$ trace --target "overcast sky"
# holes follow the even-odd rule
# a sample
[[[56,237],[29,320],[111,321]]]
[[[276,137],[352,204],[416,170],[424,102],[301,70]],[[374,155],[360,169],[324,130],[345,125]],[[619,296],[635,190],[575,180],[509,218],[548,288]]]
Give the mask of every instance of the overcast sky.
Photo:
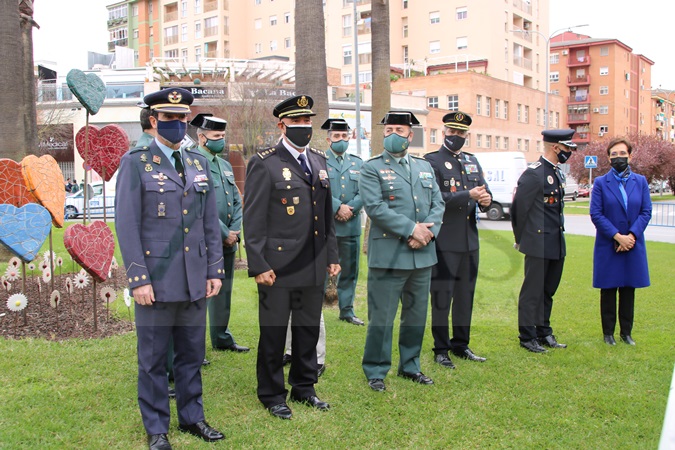
[[[652,88],[658,88],[675,89],[675,60],[669,21],[675,16],[675,0],[643,0],[639,1],[617,0],[550,0],[550,19],[549,28],[551,33],[561,28],[582,24],[590,26],[575,30],[595,38],[615,38],[632,48],[635,53],[643,54],[655,63],[652,69]],[[88,51],[107,53],[108,32],[106,28],[107,18],[106,4],[114,4],[114,0],[36,0],[34,18],[42,28],[34,31],[34,59],[58,62],[58,70],[61,74],[73,68],[86,69]],[[466,0],[484,2],[497,0]]]

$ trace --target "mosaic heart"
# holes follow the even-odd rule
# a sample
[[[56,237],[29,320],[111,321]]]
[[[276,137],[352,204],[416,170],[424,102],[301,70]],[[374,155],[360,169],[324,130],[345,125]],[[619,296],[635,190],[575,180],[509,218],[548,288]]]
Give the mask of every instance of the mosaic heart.
[[[101,221],[95,221],[88,225],[75,224],[68,227],[64,233],[64,244],[66,249],[75,261],[80,265],[97,281],[102,282],[106,280],[109,272],[115,247],[113,233],[105,222]]]
[[[62,173],[55,159],[50,155],[43,155],[41,158],[34,155],[28,155],[21,162],[22,173],[25,184],[36,199],[43,206],[51,213],[53,224],[59,228],[63,228],[64,216],[64,209],[66,193],[65,191]]]
[[[41,248],[50,232],[52,219],[49,211],[41,205],[34,203],[30,203],[18,209],[14,205],[4,204],[0,204],[0,242],[14,254],[26,262],[34,260],[39,254]]]
[[[37,202],[28,189],[23,178],[20,163],[10,159],[0,159],[0,204],[10,204],[18,207],[30,203]]]
[[[129,140],[124,130],[119,125],[107,125],[100,129],[96,126],[90,125],[81,128],[76,135],[76,142],[77,148],[84,161],[106,181],[110,181],[119,166],[122,155],[129,149]],[[89,145],[86,149],[87,135],[87,127]]]
[[[76,69],[72,69],[67,75],[66,80],[69,88],[74,95],[87,110],[91,115],[96,115],[104,101],[106,93],[106,87],[103,81],[96,75],[92,73],[86,74],[80,70]]]

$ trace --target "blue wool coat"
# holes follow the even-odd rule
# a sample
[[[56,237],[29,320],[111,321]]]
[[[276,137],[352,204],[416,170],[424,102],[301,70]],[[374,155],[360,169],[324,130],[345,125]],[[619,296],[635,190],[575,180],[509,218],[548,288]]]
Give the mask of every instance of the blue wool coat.
[[[626,184],[626,190],[628,201],[628,209],[624,208],[623,201],[618,182],[611,172],[596,179],[592,193],[590,209],[591,218],[597,230],[594,251],[593,274],[593,288],[604,288],[631,287],[637,288],[649,286],[650,284],[644,234],[646,228],[651,218],[652,208],[648,183],[644,176],[631,173]],[[628,252],[616,252],[613,237],[617,232],[621,234],[633,233],[636,239],[635,246]]]

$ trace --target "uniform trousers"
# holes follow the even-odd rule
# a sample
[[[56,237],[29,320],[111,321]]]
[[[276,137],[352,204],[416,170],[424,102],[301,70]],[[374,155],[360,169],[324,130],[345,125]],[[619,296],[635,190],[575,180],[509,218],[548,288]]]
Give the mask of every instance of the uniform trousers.
[[[554,295],[560,283],[564,264],[564,257],[558,260],[541,258],[526,255],[524,261],[524,278],[519,297],[518,310],[520,341],[527,341],[537,338],[542,338],[553,334],[550,322]]]
[[[392,365],[392,346],[393,324],[398,310],[399,300],[401,304],[399,339],[399,372],[416,373],[421,372],[419,358],[423,340],[428,309],[431,267],[410,270],[369,268],[368,276],[368,326],[362,366],[367,379],[384,379]]]
[[[321,312],[320,321],[320,329],[319,336],[316,348],[317,358],[317,364],[321,365],[325,363],[326,353],[326,334],[324,316]],[[285,353],[292,356],[292,313],[289,319],[286,336],[285,349]]]
[[[631,287],[621,287],[617,288],[601,289],[601,317],[603,332],[606,335],[613,335],[615,330],[617,315],[617,289],[619,294],[619,314],[620,334],[625,336],[631,334],[632,330],[634,315],[634,310],[635,288]]]
[[[432,332],[434,339],[434,354],[446,353],[450,350],[461,352],[467,349],[469,344],[473,302],[479,263],[479,250],[465,252],[437,252],[438,264],[433,268],[431,282]],[[452,306],[452,316],[453,338],[449,338],[449,322],[448,317]]]
[[[169,429],[170,413],[166,367],[167,354],[172,336],[175,356],[173,360],[178,420],[180,424],[189,425],[204,420],[202,397],[201,365],[205,355],[206,300],[202,299],[194,302],[157,302],[148,306],[135,304],[135,319],[137,335],[138,365],[138,400],[144,426],[148,435],[167,433]]]
[[[209,320],[209,329],[211,340],[212,348],[226,348],[236,343],[228,327],[231,311],[231,302],[233,282],[235,257],[236,253],[223,253],[224,259],[225,278],[222,281],[222,287],[218,295],[209,298],[207,304]]]
[[[315,395],[314,385],[317,381],[317,360],[316,347],[319,335],[319,325],[324,292],[323,286],[289,287],[279,287],[258,285],[260,338],[258,347],[257,362],[258,398],[266,408],[285,402],[288,392],[285,386],[283,367],[284,347],[289,317],[292,311],[292,360],[289,375],[289,383],[292,387],[291,394],[296,397],[303,398]]]
[[[342,270],[338,276],[337,285],[338,300],[340,311],[339,317],[342,319],[350,318],[355,316],[353,308],[355,293],[359,270],[359,236],[338,236],[337,238],[339,261]]]

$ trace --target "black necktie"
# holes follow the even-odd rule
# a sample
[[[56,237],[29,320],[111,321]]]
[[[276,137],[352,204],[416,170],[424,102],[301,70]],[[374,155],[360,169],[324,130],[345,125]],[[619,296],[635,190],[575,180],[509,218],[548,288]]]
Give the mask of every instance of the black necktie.
[[[179,176],[183,182],[185,182],[184,167],[182,162],[181,155],[180,151],[177,150],[172,153],[172,155],[175,161],[175,168],[179,175]]]
[[[311,173],[308,166],[306,162],[306,158],[304,154],[299,154],[298,159],[302,168],[306,175],[311,184]]]

